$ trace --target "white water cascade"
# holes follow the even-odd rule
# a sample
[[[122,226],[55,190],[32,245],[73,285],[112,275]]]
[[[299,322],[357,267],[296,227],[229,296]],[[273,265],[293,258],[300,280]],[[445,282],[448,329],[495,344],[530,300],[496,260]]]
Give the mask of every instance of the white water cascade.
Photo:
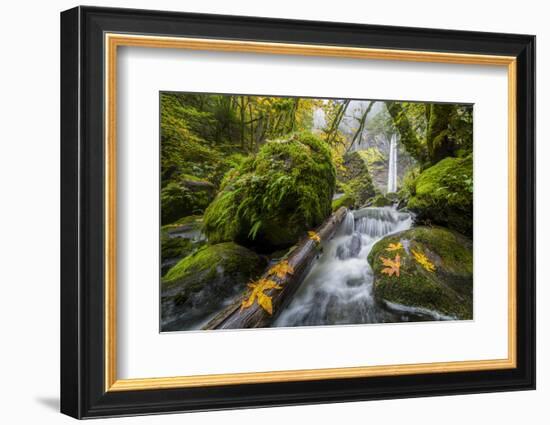
[[[367,258],[374,244],[387,235],[409,229],[412,225],[413,219],[409,213],[399,212],[393,207],[371,207],[349,212],[332,239],[323,244],[323,252],[313,265],[290,303],[279,315],[272,326],[278,327],[396,322],[430,319],[418,311],[406,311],[402,309],[390,309],[381,305],[375,300],[373,292],[373,273]]]
[[[397,137],[395,133],[391,137],[390,142],[389,163],[388,170],[387,193],[391,193],[396,192],[397,188]]]

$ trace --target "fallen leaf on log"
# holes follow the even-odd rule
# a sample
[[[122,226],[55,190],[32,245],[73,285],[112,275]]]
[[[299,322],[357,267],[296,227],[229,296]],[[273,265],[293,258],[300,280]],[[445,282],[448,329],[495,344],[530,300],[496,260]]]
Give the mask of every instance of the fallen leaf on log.
[[[271,297],[263,292],[272,289],[282,289],[282,286],[278,284],[272,280],[268,279],[261,279],[257,281],[247,285],[251,289],[249,297],[242,302],[241,306],[241,310],[251,307],[257,300],[258,305],[262,307],[265,311],[271,315],[273,314],[272,303]]]
[[[278,263],[272,267],[270,268],[269,273],[270,275],[274,275],[278,277],[279,279],[283,279],[288,275],[290,275],[294,273],[294,271],[293,267],[289,264],[287,260],[283,260]]]
[[[318,245],[321,241],[321,239],[319,235],[314,231],[308,231],[308,237],[312,240],[316,242]]]

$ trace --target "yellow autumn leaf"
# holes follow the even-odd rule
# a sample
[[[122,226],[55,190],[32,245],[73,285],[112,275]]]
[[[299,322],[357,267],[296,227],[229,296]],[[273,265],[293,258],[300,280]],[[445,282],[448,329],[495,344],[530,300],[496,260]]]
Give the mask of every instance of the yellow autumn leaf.
[[[419,264],[426,270],[429,272],[434,272],[435,270],[435,265],[431,262],[429,260],[426,256],[426,255],[413,249],[411,249],[411,250],[416,261]]]
[[[320,236],[314,231],[308,231],[308,236],[309,238],[317,243],[320,243],[321,241]]]
[[[271,297],[264,292],[271,289],[282,289],[282,286],[278,285],[277,283],[270,279],[261,279],[259,280],[248,284],[250,291],[248,298],[244,300],[241,305],[241,311],[252,306],[255,301],[268,313],[272,315],[273,310]]]
[[[270,275],[274,275],[281,279],[285,278],[286,276],[287,275],[291,274],[290,275],[294,273],[294,268],[289,264],[287,260],[283,260],[278,263],[272,267],[270,268],[269,273]]]
[[[272,301],[271,297],[266,295],[262,292],[257,295],[257,299],[258,305],[259,305],[270,315],[272,315],[273,311],[272,305]]]
[[[382,273],[386,274],[391,277],[391,276],[395,274],[398,278],[400,275],[400,256],[397,254],[393,260],[384,257],[380,257],[384,266],[386,266],[386,268],[382,269],[381,272]]]
[[[390,243],[386,249],[385,250],[389,252],[396,251],[402,249],[403,247],[401,243],[402,242],[397,242],[399,243]]]

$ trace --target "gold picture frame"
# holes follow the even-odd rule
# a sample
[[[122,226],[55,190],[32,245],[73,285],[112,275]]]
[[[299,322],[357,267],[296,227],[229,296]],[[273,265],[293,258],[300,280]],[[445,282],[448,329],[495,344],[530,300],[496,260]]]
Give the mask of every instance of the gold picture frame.
[[[106,207],[105,260],[106,267],[105,282],[105,337],[105,391],[126,391],[259,383],[403,375],[426,373],[457,372],[506,369],[516,367],[516,185],[516,58],[511,56],[501,56],[402,50],[379,49],[292,44],[150,36],[107,33],[105,37],[105,65],[106,81],[105,90],[107,126],[105,130],[106,172],[105,203]],[[119,47],[141,47],[233,52],[333,57],[366,60],[381,60],[495,66],[508,68],[508,216],[508,355],[506,359],[485,360],[336,368],[188,376],[117,379],[116,367],[116,218],[116,134],[117,53]]]

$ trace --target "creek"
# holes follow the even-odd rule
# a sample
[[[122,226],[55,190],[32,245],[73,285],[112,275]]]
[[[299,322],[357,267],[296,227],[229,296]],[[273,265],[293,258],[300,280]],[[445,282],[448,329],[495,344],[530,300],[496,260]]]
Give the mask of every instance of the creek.
[[[410,213],[400,212],[393,207],[369,207],[353,211],[349,211],[333,238],[324,244],[322,253],[316,260],[297,292],[285,309],[281,311],[272,326],[277,327],[400,322],[434,320],[439,319],[428,311],[393,304],[381,303],[375,299],[373,291],[373,273],[367,258],[374,244],[387,235],[409,229],[413,224],[413,218]]]

